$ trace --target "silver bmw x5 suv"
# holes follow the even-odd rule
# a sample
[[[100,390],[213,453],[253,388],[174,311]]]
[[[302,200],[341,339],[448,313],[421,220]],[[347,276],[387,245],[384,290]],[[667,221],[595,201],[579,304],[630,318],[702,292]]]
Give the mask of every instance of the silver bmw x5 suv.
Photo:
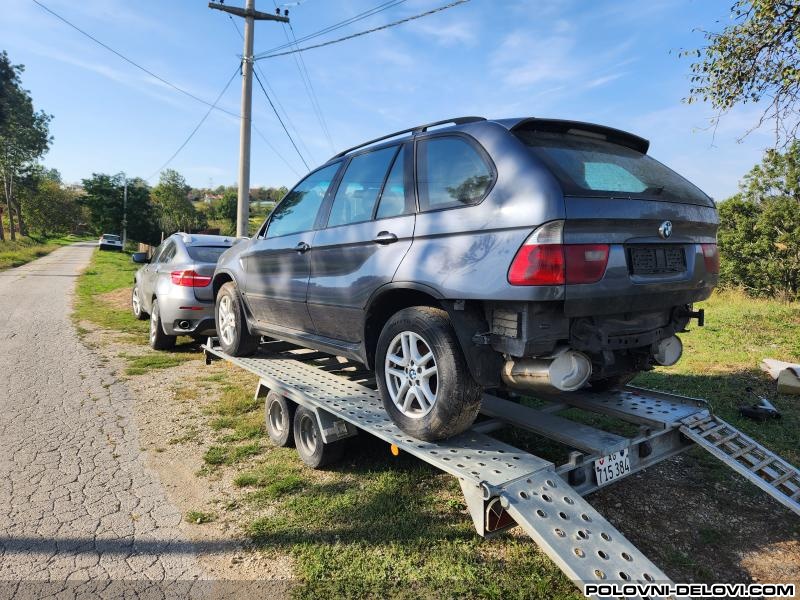
[[[374,370],[387,412],[405,432],[423,439],[441,439],[466,430],[477,416],[483,388],[550,391],[603,390],[625,383],[640,371],[677,362],[683,350],[678,336],[692,319],[704,319],[692,304],[708,297],[718,280],[717,213],[713,201],[698,188],[648,155],[648,141],[635,135],[595,124],[536,118],[490,120],[466,117],[412,128],[371,141],[338,154],[303,179],[282,199],[254,237],[237,245],[222,255],[212,281],[221,346],[232,355],[253,354],[261,334],[358,360]]]

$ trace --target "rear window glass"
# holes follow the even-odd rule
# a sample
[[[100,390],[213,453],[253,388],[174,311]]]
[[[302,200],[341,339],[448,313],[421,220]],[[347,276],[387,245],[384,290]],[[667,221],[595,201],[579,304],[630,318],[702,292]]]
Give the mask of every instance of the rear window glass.
[[[108,234],[103,234],[103,239],[111,241],[121,241],[121,240],[120,236]]]
[[[187,246],[187,251],[192,260],[196,262],[212,263],[216,263],[223,252],[228,249],[228,246]]]
[[[579,135],[533,131],[521,131],[516,134],[552,171],[559,180],[566,195],[612,197],[633,197],[714,206],[709,197],[691,183],[653,158],[630,148],[600,139],[594,139]]]

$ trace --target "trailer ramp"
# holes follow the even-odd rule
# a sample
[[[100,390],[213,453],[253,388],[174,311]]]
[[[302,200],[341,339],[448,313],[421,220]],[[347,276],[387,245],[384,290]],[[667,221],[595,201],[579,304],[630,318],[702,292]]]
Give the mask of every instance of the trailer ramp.
[[[720,418],[713,415],[691,415],[681,421],[680,431],[699,446],[767,493],[796,514],[800,515],[800,471],[779,456]]]

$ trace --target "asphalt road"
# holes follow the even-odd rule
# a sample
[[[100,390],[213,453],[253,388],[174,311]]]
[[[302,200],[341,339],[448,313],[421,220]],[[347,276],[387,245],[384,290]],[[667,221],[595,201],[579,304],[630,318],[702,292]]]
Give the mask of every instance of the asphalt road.
[[[77,275],[87,264],[96,245],[85,243],[63,248],[20,268],[0,272],[0,597],[86,596],[152,597],[197,595],[203,575],[192,546],[180,532],[181,513],[169,502],[158,479],[147,469],[134,424],[132,398],[92,351],[82,344],[70,319],[71,302]]]

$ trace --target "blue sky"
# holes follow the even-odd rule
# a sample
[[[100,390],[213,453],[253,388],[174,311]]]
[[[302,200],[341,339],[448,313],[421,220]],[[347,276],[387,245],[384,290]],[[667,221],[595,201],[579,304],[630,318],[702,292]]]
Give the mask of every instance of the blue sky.
[[[709,106],[681,103],[689,88],[689,60],[677,57],[679,49],[699,47],[703,41],[698,29],[719,29],[727,22],[730,0],[649,0],[640,2],[601,0],[474,0],[412,23],[304,54],[305,62],[331,135],[333,148],[320,127],[292,56],[258,62],[312,168],[346,146],[415,124],[458,115],[480,115],[488,117],[541,116],[592,121],[631,131],[651,139],[651,154],[693,181],[717,200],[735,193],[740,177],[759,160],[773,139],[767,129],[738,140],[758,120],[758,107],[744,107],[727,114],[713,133],[708,122],[714,113]],[[60,170],[66,181],[73,182],[97,172],[126,172],[131,176],[149,177],[170,157],[208,109],[157,81],[70,29],[29,0],[2,0],[0,48],[7,50],[13,63],[25,63],[24,86],[31,90],[36,107],[53,114],[54,145],[43,162]],[[46,5],[132,59],[193,94],[213,102],[237,66],[243,42],[226,14],[208,9],[206,0],[42,0]],[[196,186],[233,184],[237,178],[238,120],[216,110],[171,165]],[[286,162],[253,133],[251,185],[292,185],[306,171],[259,90],[254,87],[254,122]],[[380,4],[379,0],[305,0],[289,11],[298,38]],[[446,0],[410,0],[340,31],[326,39],[393,21],[444,4]],[[267,50],[285,42],[281,24],[263,21],[256,25],[255,52]],[[235,78],[219,105],[238,114],[240,79]],[[274,9],[273,0],[256,0],[259,10]],[[242,5],[244,0],[228,0],[228,4]]]

